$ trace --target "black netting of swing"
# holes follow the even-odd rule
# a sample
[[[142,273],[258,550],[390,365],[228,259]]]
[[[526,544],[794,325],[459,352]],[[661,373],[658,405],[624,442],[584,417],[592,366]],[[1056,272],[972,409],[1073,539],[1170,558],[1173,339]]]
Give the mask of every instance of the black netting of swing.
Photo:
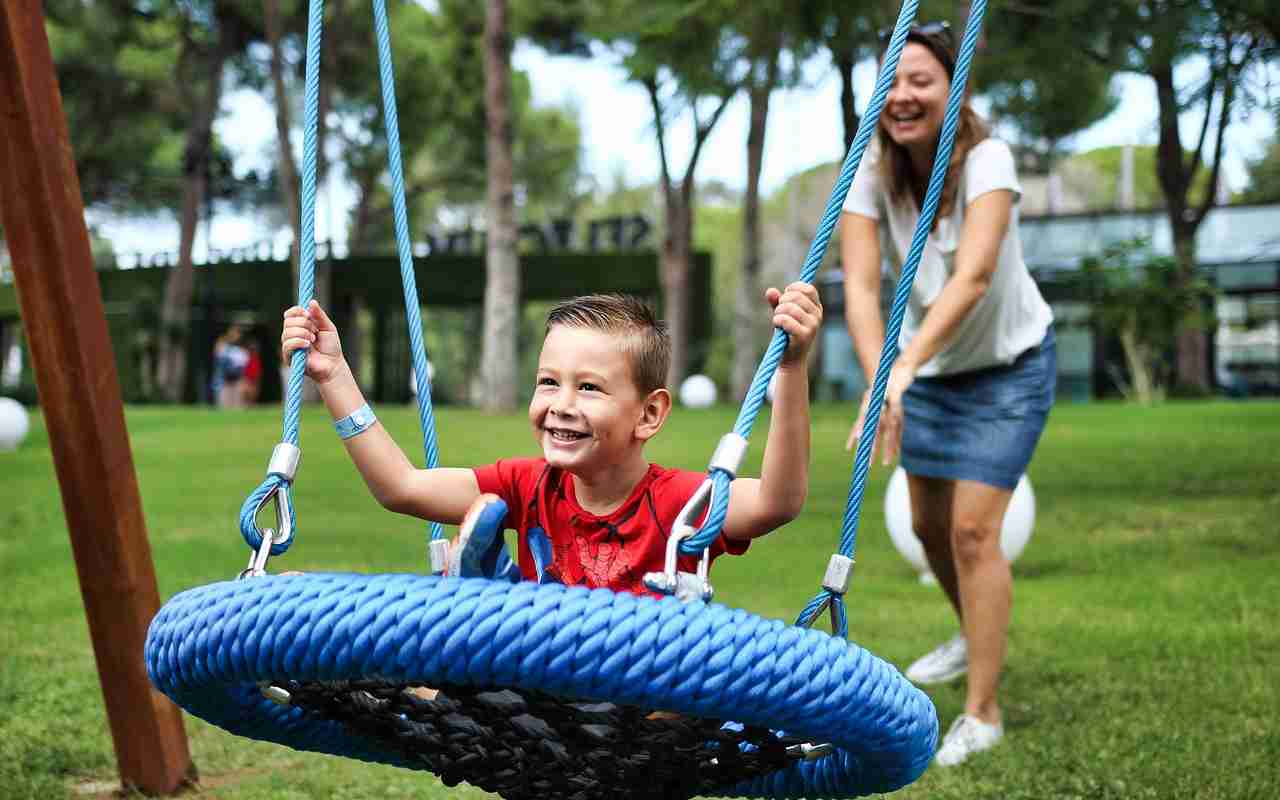
[[[619,800],[670,799],[717,793],[744,781],[782,769],[803,758],[804,739],[781,736],[763,727],[726,725],[723,720],[692,717],[605,702],[573,701],[538,691],[449,686],[432,689],[368,680],[306,683],[288,682],[281,685],[290,695],[289,704],[322,719],[338,722],[438,775],[447,787],[464,782],[511,800],[608,798]]]

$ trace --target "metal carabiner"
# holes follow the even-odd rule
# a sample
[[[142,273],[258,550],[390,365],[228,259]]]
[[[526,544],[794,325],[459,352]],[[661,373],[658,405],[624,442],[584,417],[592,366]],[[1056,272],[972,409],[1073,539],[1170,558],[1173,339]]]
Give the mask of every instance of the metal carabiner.
[[[280,483],[259,501],[254,512],[255,526],[262,540],[256,551],[252,553],[247,567],[238,574],[237,580],[249,577],[258,577],[266,574],[265,568],[274,545],[281,544],[289,541],[293,534],[294,523],[292,515],[289,485],[285,483]],[[275,501],[276,528],[257,528],[256,517],[267,504]]]
[[[691,522],[703,515],[710,506],[714,495],[714,484],[711,478],[707,478],[682,509],[675,521],[666,545],[664,572],[647,573],[642,581],[649,588],[660,593],[672,595],[683,601],[699,599],[709,603],[715,591],[709,582],[709,547],[704,549],[698,564],[696,575],[678,572],[679,544],[699,532]]]

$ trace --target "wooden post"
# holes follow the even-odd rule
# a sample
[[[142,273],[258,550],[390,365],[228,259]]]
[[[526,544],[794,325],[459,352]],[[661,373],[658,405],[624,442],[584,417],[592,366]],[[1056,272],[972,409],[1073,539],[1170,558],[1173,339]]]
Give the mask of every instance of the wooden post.
[[[195,777],[179,710],[149,683],[142,655],[147,626],[158,609],[159,597],[123,413],[121,395],[97,277],[94,271],[78,181],[39,0],[0,0],[0,210],[12,258],[16,285],[57,473],[122,783],[150,794],[170,794]]]

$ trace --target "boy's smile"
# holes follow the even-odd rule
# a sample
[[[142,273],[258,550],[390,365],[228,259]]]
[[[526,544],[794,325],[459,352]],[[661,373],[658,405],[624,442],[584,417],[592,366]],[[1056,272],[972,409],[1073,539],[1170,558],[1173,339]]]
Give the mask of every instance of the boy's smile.
[[[530,421],[547,463],[575,473],[605,471],[620,465],[637,453],[636,429],[644,414],[643,401],[633,378],[631,365],[624,349],[625,337],[587,328],[557,325],[547,333],[540,356],[534,394],[529,407]]]

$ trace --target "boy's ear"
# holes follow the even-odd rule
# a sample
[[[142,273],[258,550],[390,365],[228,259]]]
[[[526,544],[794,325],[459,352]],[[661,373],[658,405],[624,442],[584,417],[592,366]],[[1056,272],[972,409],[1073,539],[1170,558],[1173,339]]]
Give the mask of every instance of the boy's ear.
[[[663,387],[650,392],[643,402],[641,417],[636,426],[636,437],[642,441],[647,441],[659,432],[671,412],[673,402],[669,391]]]

